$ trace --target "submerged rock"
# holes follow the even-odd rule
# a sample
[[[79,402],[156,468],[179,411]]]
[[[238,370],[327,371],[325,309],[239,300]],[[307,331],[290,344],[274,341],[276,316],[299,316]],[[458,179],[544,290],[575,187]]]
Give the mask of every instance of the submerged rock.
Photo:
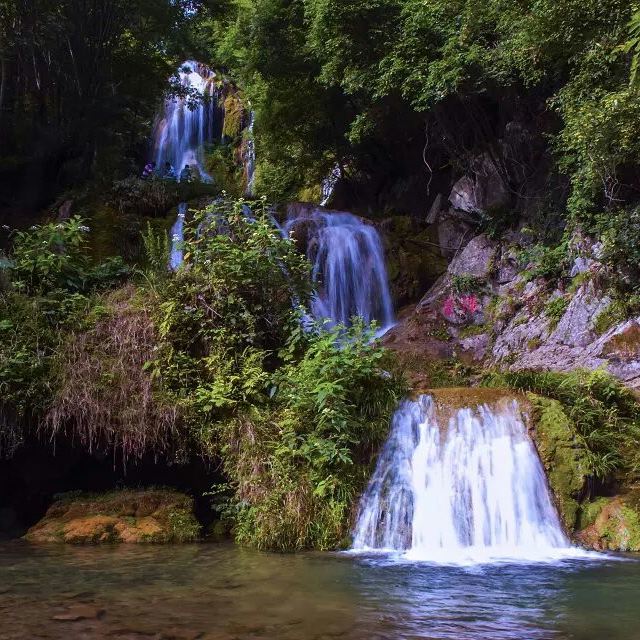
[[[103,494],[87,495],[67,494],[52,504],[43,519],[31,528],[24,538],[30,542],[41,543],[96,544],[101,543],[155,543],[188,542],[198,539],[200,532],[200,527],[193,513],[193,501],[189,496],[168,490],[129,491],[124,490]]]

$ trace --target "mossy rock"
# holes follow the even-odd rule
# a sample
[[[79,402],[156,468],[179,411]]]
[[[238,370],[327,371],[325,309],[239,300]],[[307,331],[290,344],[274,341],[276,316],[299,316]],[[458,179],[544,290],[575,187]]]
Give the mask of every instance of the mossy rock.
[[[598,550],[633,552],[640,552],[640,491],[636,490],[624,495],[607,498],[598,498],[595,502],[586,503],[581,507],[580,522],[581,529],[575,538],[585,546]]]
[[[569,533],[573,532],[576,528],[580,506],[579,501],[589,469],[586,450],[579,440],[574,424],[566,414],[560,402],[530,393],[527,396],[532,409],[531,435],[536,443],[538,451],[547,474],[548,481],[564,526]]]
[[[421,227],[419,223],[408,216],[395,216],[381,222],[380,226],[385,244],[388,275],[394,299],[399,306],[417,301],[446,269],[447,261],[441,255],[438,237],[433,229]]]
[[[191,542],[199,538],[200,527],[193,513],[193,499],[175,491],[154,489],[134,491],[129,490],[115,491],[103,494],[84,494],[75,492],[61,496],[52,504],[43,518],[27,532],[25,539],[34,543],[94,544],[103,543],[172,543]]]

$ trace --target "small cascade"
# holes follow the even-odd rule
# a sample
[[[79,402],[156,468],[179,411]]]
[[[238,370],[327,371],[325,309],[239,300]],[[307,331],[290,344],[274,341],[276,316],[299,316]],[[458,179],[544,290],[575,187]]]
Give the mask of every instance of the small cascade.
[[[385,551],[400,552],[408,559],[448,563],[483,562],[502,559],[531,560],[547,560],[581,553],[569,545],[552,501],[543,468],[526,428],[517,401],[504,399],[492,406],[486,405],[452,410],[448,418],[440,419],[434,398],[422,395],[417,401],[403,401],[394,416],[389,437],[380,454],[375,471],[361,500],[354,535],[353,551]]]
[[[336,163],[330,174],[323,180],[321,185],[322,197],[320,204],[320,206],[327,206],[334,192],[336,186],[341,177],[341,171],[340,166]]]
[[[312,301],[311,310],[313,317],[320,321],[328,320],[331,325],[342,324],[348,326],[354,316],[359,316],[368,324],[376,320],[382,332],[393,325],[395,318],[389,287],[381,238],[374,226],[349,213],[324,211],[318,208],[291,214],[282,228],[283,234],[294,237],[298,241],[306,241],[306,253],[313,266],[312,277],[316,287],[316,293]]]
[[[255,142],[253,136],[255,121],[255,113],[251,110],[247,130],[247,135],[243,153],[243,160],[245,176],[245,182],[246,186],[245,193],[246,197],[253,197],[255,194],[254,190],[256,157],[255,150]]]
[[[159,171],[163,176],[165,163],[170,162],[178,179],[185,166],[189,165],[192,174],[204,182],[212,182],[212,177],[204,170],[204,145],[220,138],[225,111],[219,106],[219,90],[216,84],[216,74],[205,65],[194,61],[187,61],[180,66],[177,79],[184,90],[184,97],[172,97],[167,99],[156,124],[154,138],[154,157]]]
[[[184,226],[187,209],[187,203],[180,203],[178,207],[178,215],[176,221],[172,227],[170,234],[171,246],[169,260],[169,267],[172,271],[176,271],[182,264],[184,256],[184,251],[183,247],[184,241]]]

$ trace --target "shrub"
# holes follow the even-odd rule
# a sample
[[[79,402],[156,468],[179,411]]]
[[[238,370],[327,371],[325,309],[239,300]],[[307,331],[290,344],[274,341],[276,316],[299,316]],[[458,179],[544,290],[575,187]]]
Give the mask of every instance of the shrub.
[[[168,209],[177,203],[179,199],[178,186],[176,182],[154,178],[145,180],[135,177],[130,177],[113,183],[109,199],[109,203],[118,210],[119,214],[134,213],[142,216],[147,215],[152,216],[164,214]]]
[[[197,214],[185,224],[186,248],[184,262],[175,274],[157,286],[156,316],[159,344],[150,366],[154,380],[173,399],[203,455],[220,457],[235,494],[223,512],[233,520],[237,541],[266,549],[287,550],[338,547],[347,530],[353,500],[366,478],[366,470],[387,424],[401,385],[394,377],[383,375],[380,364],[383,352],[373,341],[373,333],[356,322],[352,328],[327,331],[320,327],[302,328],[300,308],[309,300],[310,268],[305,256],[298,254],[292,241],[282,237],[270,219],[264,202],[252,203],[253,211],[243,202],[220,202]]]
[[[311,548],[325,549],[340,546],[347,533],[354,500],[366,482],[374,452],[386,434],[390,416],[403,389],[402,385],[382,372],[379,364],[384,352],[372,342],[373,334],[358,324],[350,329],[328,333],[318,332],[308,339],[307,350],[301,360],[294,359],[277,371],[272,378],[273,404],[267,414],[249,412],[219,426],[225,468],[238,488],[237,498],[240,502],[236,535],[239,542],[265,549],[292,550]]]

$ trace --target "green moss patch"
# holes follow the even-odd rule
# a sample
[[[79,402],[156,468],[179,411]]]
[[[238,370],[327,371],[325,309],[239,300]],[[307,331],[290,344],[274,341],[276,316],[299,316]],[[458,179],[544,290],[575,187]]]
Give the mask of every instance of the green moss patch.
[[[526,394],[532,406],[532,435],[535,441],[549,481],[562,521],[568,531],[573,531],[576,525],[579,508],[579,498],[589,469],[587,452],[581,443],[573,423],[566,414],[560,402],[530,393]]]

